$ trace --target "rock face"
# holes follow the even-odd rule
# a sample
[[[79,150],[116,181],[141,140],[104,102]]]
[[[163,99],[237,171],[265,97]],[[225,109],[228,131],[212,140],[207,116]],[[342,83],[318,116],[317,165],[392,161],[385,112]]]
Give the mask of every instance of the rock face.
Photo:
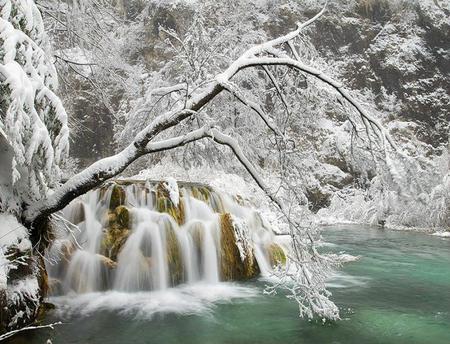
[[[340,74],[353,89],[368,89],[378,95],[374,102],[380,109],[390,111],[385,108],[389,95],[394,100],[392,112],[399,113],[403,120],[411,121],[419,125],[417,134],[420,139],[435,146],[448,141],[448,126],[444,124],[450,117],[450,99],[446,91],[449,87],[448,70],[450,66],[448,51],[450,47],[450,24],[448,20],[450,9],[443,1],[364,1],[360,0],[353,5],[345,5],[343,0],[332,4],[324,17],[316,24],[316,28],[310,31],[315,45],[331,62],[340,65]]]

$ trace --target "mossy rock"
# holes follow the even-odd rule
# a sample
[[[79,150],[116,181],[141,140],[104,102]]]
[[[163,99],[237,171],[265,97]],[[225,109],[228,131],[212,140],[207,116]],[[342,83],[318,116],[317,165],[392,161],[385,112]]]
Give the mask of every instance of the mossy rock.
[[[39,307],[36,319],[39,322],[44,321],[48,312],[56,309],[56,306],[52,303],[46,302],[42,302]]]
[[[206,186],[199,186],[195,185],[189,187],[191,192],[192,197],[193,197],[208,204],[216,213],[223,213],[225,212],[222,200],[218,194],[213,191],[213,190]]]
[[[221,242],[220,246],[221,250],[221,274],[222,280],[230,281],[231,280],[238,280],[249,279],[257,276],[260,271],[252,250],[249,247],[246,253],[246,258],[242,261],[238,247],[236,243],[236,237],[232,219],[230,213],[220,214]]]
[[[117,257],[129,236],[131,231],[127,229],[117,228],[113,228],[107,232],[102,241],[102,251],[104,255],[113,260],[117,262]]]
[[[109,209],[112,210],[116,209],[117,207],[125,204],[125,201],[126,197],[124,188],[118,185],[114,184],[114,186],[112,186],[111,195],[109,205]]]
[[[113,210],[107,213],[103,216],[102,223],[104,227],[104,233],[101,244],[101,254],[115,262],[119,253],[131,232],[130,230],[132,222],[132,217],[128,208],[122,205],[120,205]]]
[[[101,254],[117,262],[117,257],[120,251],[131,233],[129,229],[125,228],[121,228],[117,226],[112,226],[107,229],[103,236],[101,244]]]
[[[217,213],[223,213],[225,212],[225,208],[223,204],[223,202],[221,198],[217,193],[213,192],[212,191],[211,196],[209,202],[210,207]]]
[[[106,228],[108,228],[112,226],[116,223],[117,219],[117,217],[116,213],[112,211],[109,211],[104,213],[101,219],[101,225]]]
[[[184,201],[181,196],[178,206],[175,206],[169,197],[157,193],[156,197],[156,208],[159,212],[168,214],[180,225],[185,224],[185,210]]]
[[[184,281],[184,266],[183,266],[181,249],[174,228],[169,225],[166,228],[166,254],[169,270],[169,274],[170,282],[172,286],[178,285]]]
[[[116,208],[114,213],[116,214],[115,221],[116,221],[118,226],[122,228],[131,228],[131,217],[130,212],[128,208],[122,205]]]
[[[156,189],[157,198],[170,198],[170,194],[166,187],[166,185],[164,181],[161,181],[157,184]]]
[[[281,265],[285,265],[286,263],[286,256],[284,250],[278,244],[274,243],[271,243],[267,248],[267,250],[269,257],[270,264],[273,266]]]
[[[211,191],[206,187],[194,186],[191,187],[191,191],[192,197],[193,197],[206,203],[208,203],[209,200],[211,195]]]

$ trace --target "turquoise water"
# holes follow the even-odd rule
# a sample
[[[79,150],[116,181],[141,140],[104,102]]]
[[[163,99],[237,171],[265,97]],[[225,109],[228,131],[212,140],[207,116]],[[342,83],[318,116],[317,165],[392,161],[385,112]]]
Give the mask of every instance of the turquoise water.
[[[328,228],[324,233],[325,240],[329,243],[328,249],[362,256],[358,261],[347,263],[330,283],[333,298],[340,308],[342,320],[331,324],[299,319],[296,305],[282,295],[272,296],[263,295],[264,282],[256,281],[240,284],[225,284],[218,286],[202,286],[182,287],[167,292],[133,294],[112,293],[94,294],[77,297],[56,298],[51,301],[57,304],[58,308],[47,316],[46,322],[61,320],[65,323],[52,330],[45,329],[27,333],[15,338],[13,343],[45,343],[49,337],[54,344],[61,343],[93,344],[102,343],[191,343],[195,344],[210,343],[340,343],[345,344],[360,343],[415,343],[450,344],[450,240],[419,233],[387,231],[374,228],[364,228],[352,226],[343,226],[336,228]]]

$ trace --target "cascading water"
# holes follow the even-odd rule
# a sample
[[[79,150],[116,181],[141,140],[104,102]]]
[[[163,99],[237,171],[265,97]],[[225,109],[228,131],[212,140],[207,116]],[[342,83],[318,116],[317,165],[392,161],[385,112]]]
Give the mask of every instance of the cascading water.
[[[182,183],[180,193],[175,181],[162,182],[122,181],[111,183],[101,189],[90,192],[64,209],[64,216],[70,221],[78,225],[79,230],[55,241],[52,252],[59,255],[59,263],[49,267],[49,276],[60,283],[59,293],[82,293],[106,290],[115,290],[127,292],[162,290],[181,284],[192,284],[198,282],[213,284],[223,281],[256,277],[258,273],[269,274],[273,264],[278,263],[281,249],[274,241],[274,233],[265,226],[259,214],[255,211],[239,204],[231,197],[219,194],[204,186]],[[274,246],[279,250],[274,252]]]

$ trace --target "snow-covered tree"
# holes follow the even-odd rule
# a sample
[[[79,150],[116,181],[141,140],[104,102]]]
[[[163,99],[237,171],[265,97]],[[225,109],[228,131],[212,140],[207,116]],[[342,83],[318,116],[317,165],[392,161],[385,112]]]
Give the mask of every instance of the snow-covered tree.
[[[26,206],[43,198],[59,179],[60,175],[59,166],[68,154],[68,135],[67,116],[60,100],[54,92],[57,88],[58,80],[54,66],[48,52],[48,41],[43,27],[40,13],[34,3],[29,1],[1,0],[0,5],[0,76],[1,80],[0,107],[0,134],[2,146],[2,168],[0,188],[0,211],[11,212],[19,216]]]
[[[60,180],[60,167],[68,153],[68,135],[67,116],[61,101],[55,93],[58,83],[57,75],[49,54],[49,44],[43,26],[40,12],[32,1],[20,0],[1,0],[0,5],[0,203],[0,302],[2,313],[0,324],[0,332],[17,327],[25,326],[37,313],[42,296],[43,278],[42,267],[37,256],[33,256],[29,232],[21,223],[24,210],[30,205],[43,199]]]

